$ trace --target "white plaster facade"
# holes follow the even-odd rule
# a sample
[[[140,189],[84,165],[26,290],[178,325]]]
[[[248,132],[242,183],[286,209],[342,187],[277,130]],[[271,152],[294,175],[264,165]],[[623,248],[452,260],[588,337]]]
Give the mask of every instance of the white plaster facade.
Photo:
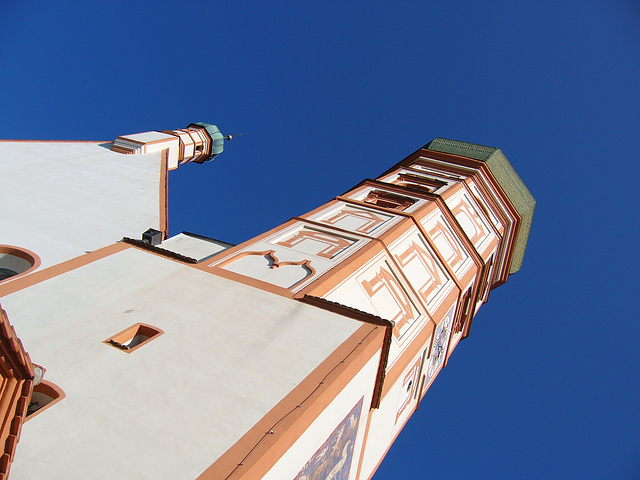
[[[118,241],[125,237],[140,238],[141,234],[149,228],[161,230],[161,207],[165,197],[165,189],[161,184],[162,170],[162,152],[132,156],[118,154],[111,151],[108,144],[89,142],[42,142],[0,141],[0,176],[2,187],[0,244],[13,245],[31,250],[42,259],[41,269],[54,265]]]
[[[159,479],[196,478],[282,399],[360,326],[359,322],[188,267],[132,247],[1,299],[34,362],[47,367],[46,378],[63,387],[66,399],[25,423],[11,474],[13,479],[56,478],[129,479],[150,478]],[[106,338],[140,321],[162,329],[164,333],[130,355],[102,342]]]

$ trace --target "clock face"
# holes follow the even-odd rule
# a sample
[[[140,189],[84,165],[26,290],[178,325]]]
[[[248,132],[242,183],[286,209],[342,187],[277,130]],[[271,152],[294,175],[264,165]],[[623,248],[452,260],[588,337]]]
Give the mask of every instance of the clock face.
[[[449,337],[451,330],[451,316],[449,313],[438,327],[435,334],[432,347],[428,372],[429,377],[432,377],[438,368],[440,367],[444,360],[448,344]]]

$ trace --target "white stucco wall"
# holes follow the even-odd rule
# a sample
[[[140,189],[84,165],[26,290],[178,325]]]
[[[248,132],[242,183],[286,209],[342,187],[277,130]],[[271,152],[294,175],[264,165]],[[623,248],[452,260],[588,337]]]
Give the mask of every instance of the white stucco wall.
[[[29,249],[42,259],[41,269],[118,241],[125,236],[137,238],[148,228],[159,228],[161,152],[143,155],[125,155],[116,153],[96,143],[74,142],[4,142],[0,143],[0,244],[7,244]]]
[[[66,398],[25,423],[11,472],[11,479],[183,479],[196,478],[258,421],[362,324],[307,305],[213,275],[143,251],[131,248],[0,299],[33,361],[47,368],[45,378],[63,388]],[[130,354],[101,342],[137,322],[148,323],[166,332]]]

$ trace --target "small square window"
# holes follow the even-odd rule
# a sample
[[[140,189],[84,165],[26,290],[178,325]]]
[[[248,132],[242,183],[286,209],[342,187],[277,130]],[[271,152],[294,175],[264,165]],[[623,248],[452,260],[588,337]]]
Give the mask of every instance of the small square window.
[[[109,338],[103,342],[128,353],[130,353],[151,341],[164,333],[162,330],[147,324],[138,323]]]

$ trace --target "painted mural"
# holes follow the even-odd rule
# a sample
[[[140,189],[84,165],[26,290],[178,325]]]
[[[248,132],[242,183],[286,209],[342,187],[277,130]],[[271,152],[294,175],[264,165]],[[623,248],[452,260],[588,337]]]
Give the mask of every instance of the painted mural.
[[[297,475],[294,480],[348,480],[348,479],[363,401],[363,397],[334,431],[331,435]]]

